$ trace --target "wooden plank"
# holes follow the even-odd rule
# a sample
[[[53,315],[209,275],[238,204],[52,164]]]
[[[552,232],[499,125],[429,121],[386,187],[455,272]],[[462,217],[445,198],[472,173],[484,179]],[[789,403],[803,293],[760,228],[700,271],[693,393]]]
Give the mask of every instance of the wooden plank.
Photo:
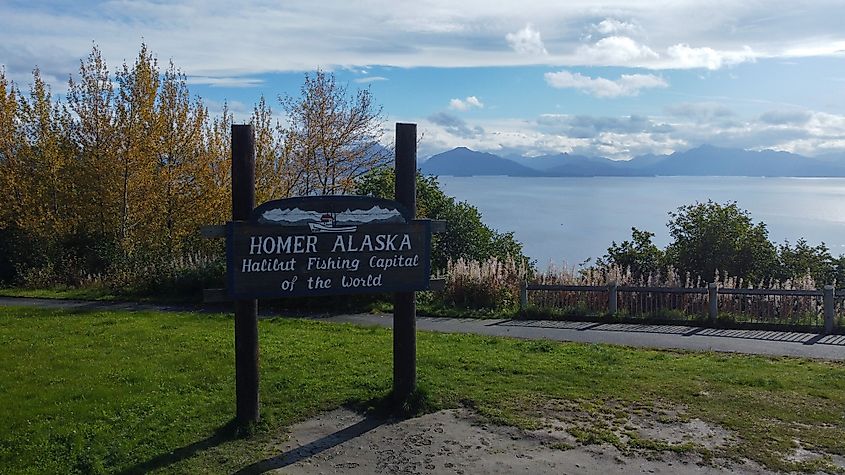
[[[425,222],[430,223],[432,234],[446,233],[447,228],[447,221],[443,220],[421,219],[415,219],[410,222]]]
[[[443,220],[431,220],[431,226],[433,234],[439,234],[447,232],[447,221]]]
[[[772,296],[783,296],[806,297],[819,297],[823,296],[823,291],[819,290],[786,290],[764,289],[745,289],[723,288],[718,288],[718,294],[737,295],[749,295]]]
[[[401,407],[409,401],[417,386],[417,370],[416,366],[417,350],[416,325],[416,304],[414,291],[394,292],[393,333],[393,394],[396,407]],[[416,143],[417,137],[417,124],[396,123],[395,156],[395,183],[394,190],[396,200],[408,209],[412,218],[416,218],[416,189],[417,155]]]
[[[821,297],[824,293],[820,290],[791,290],[769,289],[749,289],[719,288],[717,293],[725,295],[748,295],[771,296],[816,297]],[[658,287],[618,286],[616,290],[620,292],[641,293],[676,294],[704,294],[708,293],[708,288],[682,288]],[[534,291],[564,291],[603,292],[608,290],[607,286],[560,285],[545,285],[531,284],[527,286],[527,290]]]
[[[606,292],[609,288],[606,286],[591,286],[569,285],[549,285],[529,284],[526,290],[532,291],[536,290],[549,291],[576,291],[599,292]]]
[[[235,300],[234,307],[235,373],[236,389],[236,420],[242,427],[256,423],[260,419],[259,398],[259,349],[257,315],[257,300],[253,299]],[[232,194],[232,220],[248,220],[255,205],[255,137],[253,125],[231,124],[231,143],[232,161],[231,172]]]
[[[210,289],[203,289],[203,303],[222,303],[231,301],[225,289],[214,288]]]
[[[681,288],[659,287],[649,287],[627,286],[620,286],[617,290],[621,292],[642,293],[647,293],[680,294],[705,294],[708,292],[706,288]]]
[[[225,234],[226,228],[224,225],[207,225],[200,228],[200,233],[203,238],[212,239],[221,238],[225,238]]]
[[[446,278],[431,278],[429,284],[429,290],[434,291],[441,291],[445,289],[446,283]]]

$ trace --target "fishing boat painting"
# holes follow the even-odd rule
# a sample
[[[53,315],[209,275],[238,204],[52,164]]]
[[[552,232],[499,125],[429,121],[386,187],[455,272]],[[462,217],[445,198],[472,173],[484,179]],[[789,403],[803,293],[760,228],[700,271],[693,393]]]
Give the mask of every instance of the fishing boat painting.
[[[336,233],[356,232],[358,226],[339,226],[337,223],[336,216],[326,213],[322,215],[320,222],[307,223],[312,232],[319,233],[325,232]]]
[[[259,224],[290,226],[307,226],[314,233],[338,233],[355,232],[360,225],[406,223],[409,219],[413,219],[407,209],[395,201],[371,197],[355,196],[326,196],[322,197],[311,197],[306,200],[296,198],[277,200],[265,203],[253,211],[254,218]]]

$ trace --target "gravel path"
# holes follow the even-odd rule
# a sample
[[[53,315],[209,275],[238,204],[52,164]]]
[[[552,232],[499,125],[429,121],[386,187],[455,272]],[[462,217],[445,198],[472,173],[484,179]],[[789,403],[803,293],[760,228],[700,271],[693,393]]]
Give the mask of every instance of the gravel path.
[[[455,333],[472,333],[485,335],[591,343],[604,343],[637,347],[742,353],[776,356],[789,356],[831,360],[845,360],[845,335],[821,335],[813,333],[717,329],[677,325],[662,325],[526,320],[487,320],[429,317],[418,317],[416,327],[420,330]],[[364,325],[392,326],[392,315],[339,315],[321,318],[327,321],[342,322]]]

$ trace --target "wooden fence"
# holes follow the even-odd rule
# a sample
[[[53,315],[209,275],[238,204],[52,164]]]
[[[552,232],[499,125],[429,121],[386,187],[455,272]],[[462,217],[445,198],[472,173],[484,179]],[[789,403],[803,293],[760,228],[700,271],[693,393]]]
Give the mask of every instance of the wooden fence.
[[[823,290],[794,290],[721,288],[714,284],[698,288],[647,287],[620,286],[613,282],[605,286],[521,284],[520,309],[524,311],[531,307],[581,315],[600,314],[636,317],[641,316],[654,316],[665,319],[702,320],[712,325],[716,324],[721,316],[742,323],[763,323],[810,327],[819,327],[826,334],[833,333],[835,326],[840,326],[845,312],[845,290],[836,291],[832,285],[825,286]]]

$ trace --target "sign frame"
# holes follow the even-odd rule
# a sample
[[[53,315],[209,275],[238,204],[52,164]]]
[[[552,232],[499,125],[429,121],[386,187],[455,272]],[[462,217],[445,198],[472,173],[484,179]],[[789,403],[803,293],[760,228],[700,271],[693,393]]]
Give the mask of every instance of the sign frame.
[[[302,204],[320,209],[326,209],[341,202],[355,201],[362,205],[377,204],[399,204],[393,201],[363,196],[317,197],[300,197],[265,203],[256,208],[250,221],[233,221],[226,224],[226,287],[228,296],[233,300],[250,299],[317,297],[344,295],[424,291],[430,289],[431,275],[432,226],[431,220],[411,220],[405,223],[375,224],[359,224],[355,232],[337,233],[318,233],[306,226],[263,223],[256,218],[258,212],[272,207],[267,205],[282,202],[286,204]],[[419,268],[406,271],[414,279],[396,280],[398,271],[382,270],[379,287],[340,288],[336,287],[300,290],[306,285],[304,279],[309,277],[334,278],[338,276],[338,272],[302,271],[287,271],[288,276],[304,280],[294,281],[292,291],[271,290],[269,282],[264,288],[246,289],[238,277],[245,274],[237,271],[236,260],[243,258],[243,253],[236,252],[236,240],[242,238],[238,233],[272,236],[314,236],[317,243],[320,236],[325,236],[329,239],[368,235],[388,231],[395,234],[412,234],[417,237],[408,241],[419,243],[422,247],[406,257],[419,256]],[[360,259],[359,266],[364,260],[381,255],[388,258],[390,254],[400,255],[392,251],[370,251],[356,257],[349,252],[331,253],[339,257],[348,255],[350,259]],[[327,258],[325,253],[301,253],[297,256]],[[279,277],[278,272],[267,272],[267,279]],[[389,279],[388,283],[381,279]],[[361,277],[356,274],[351,277]]]

